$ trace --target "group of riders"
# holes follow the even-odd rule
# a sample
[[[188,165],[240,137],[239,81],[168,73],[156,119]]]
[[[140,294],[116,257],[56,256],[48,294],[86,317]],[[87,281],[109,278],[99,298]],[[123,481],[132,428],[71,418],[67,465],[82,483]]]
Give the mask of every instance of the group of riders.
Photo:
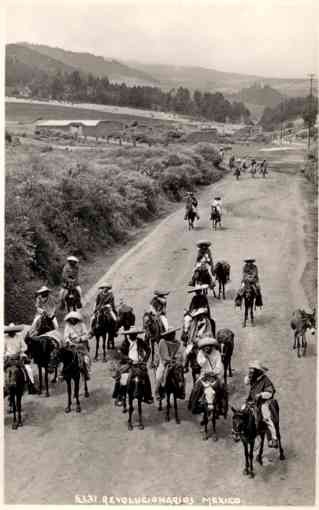
[[[162,390],[165,386],[168,368],[172,362],[183,368],[184,373],[188,372],[191,357],[195,358],[197,369],[189,402],[189,408],[194,414],[203,395],[204,387],[209,384],[216,397],[217,416],[224,413],[223,407],[227,390],[223,381],[224,370],[219,343],[215,338],[215,323],[212,317],[207,295],[208,284],[197,281],[195,275],[200,264],[205,264],[208,268],[209,275],[213,281],[214,265],[209,241],[199,241],[190,292],[194,294],[184,316],[183,332],[180,340],[175,336],[179,328],[170,328],[167,317],[167,298],[170,291],[156,290],[149,304],[148,312],[158,324],[159,335],[156,340],[155,373],[155,398],[160,399]],[[111,284],[107,282],[100,285],[89,329],[86,327],[81,311],[82,292],[79,283],[79,260],[73,255],[68,258],[62,274],[63,278],[59,304],[64,307],[69,288],[76,289],[80,306],[75,310],[68,312],[64,319],[65,325],[63,336],[58,331],[59,326],[56,316],[56,305],[50,289],[44,285],[37,291],[35,301],[36,315],[28,332],[29,336],[37,336],[40,321],[44,315],[51,319],[52,329],[45,334],[55,339],[58,346],[78,350],[82,357],[85,376],[89,380],[91,362],[89,354],[89,340],[94,334],[94,328],[100,308],[106,307],[117,322],[122,309],[132,309],[123,300],[117,310]],[[151,344],[140,336],[146,332],[142,329],[133,326],[123,330],[124,339],[119,349],[120,358],[114,378],[115,382],[113,397],[117,405],[122,405],[123,392],[136,372],[142,373],[144,381],[144,401],[150,404],[154,402],[147,364],[151,354]],[[251,386],[245,406],[254,404],[257,420],[261,420],[267,425],[269,432],[269,446],[278,447],[278,441],[269,406],[275,393],[275,388],[266,374],[267,370],[258,360],[248,364],[249,372],[244,382]],[[4,350],[4,364],[5,370],[12,364],[18,365],[23,371],[30,393],[36,392],[30,359],[30,354],[24,341],[25,327],[11,324],[4,328],[5,335]],[[262,304],[258,270],[254,259],[245,259],[242,282],[234,303],[240,305],[244,289],[247,284],[254,286],[259,300]],[[191,193],[192,206],[196,208],[199,203]],[[181,389],[179,398],[185,398],[185,387]]]
[[[239,176],[243,173],[248,172],[254,177],[259,173],[259,174],[264,176],[268,174],[268,163],[266,159],[261,161],[257,161],[254,157],[250,158],[251,157],[246,156],[242,159],[236,159],[234,155],[232,155],[229,160],[229,168],[234,171],[234,175]]]

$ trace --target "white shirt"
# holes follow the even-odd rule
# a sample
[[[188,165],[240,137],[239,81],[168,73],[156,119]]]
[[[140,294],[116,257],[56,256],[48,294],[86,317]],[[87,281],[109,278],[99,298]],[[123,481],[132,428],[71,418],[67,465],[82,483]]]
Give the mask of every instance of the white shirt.
[[[221,378],[223,374],[223,366],[221,358],[221,355],[219,351],[215,350],[209,355],[205,355],[203,351],[199,350],[197,357],[197,361],[201,368],[200,376],[204,376],[204,375],[209,373],[213,373],[216,377]]]
[[[23,337],[22,332],[21,333],[17,333],[12,337],[11,337],[7,334],[5,334],[4,341],[4,356],[15,356],[20,355],[26,351],[27,347],[24,341]]]
[[[128,357],[134,362],[139,362],[138,351],[137,341],[131,341],[129,338],[129,350]]]

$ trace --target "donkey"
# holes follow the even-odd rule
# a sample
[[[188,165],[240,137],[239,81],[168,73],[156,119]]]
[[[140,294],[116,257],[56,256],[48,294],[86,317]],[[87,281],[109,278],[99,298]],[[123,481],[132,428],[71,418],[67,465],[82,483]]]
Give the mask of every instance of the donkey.
[[[290,322],[291,327],[294,331],[294,340],[293,349],[297,349],[297,356],[300,357],[300,352],[301,350],[303,357],[306,353],[307,345],[306,336],[306,332],[308,328],[313,336],[316,330],[316,310],[314,309],[312,313],[308,313],[303,310],[299,309],[294,311],[292,315],[291,324]]]
[[[229,373],[229,377],[232,377],[231,359],[232,357],[234,346],[234,333],[229,329],[222,329],[217,332],[216,338],[219,344],[221,354],[222,362],[224,366],[224,382],[227,386],[227,370]]]
[[[214,268],[214,274],[219,284],[218,299],[220,299],[221,295],[221,291],[224,299],[226,299],[225,293],[225,289],[226,285],[230,278],[230,268],[231,268],[230,264],[225,261],[220,261],[218,262],[217,262]]]

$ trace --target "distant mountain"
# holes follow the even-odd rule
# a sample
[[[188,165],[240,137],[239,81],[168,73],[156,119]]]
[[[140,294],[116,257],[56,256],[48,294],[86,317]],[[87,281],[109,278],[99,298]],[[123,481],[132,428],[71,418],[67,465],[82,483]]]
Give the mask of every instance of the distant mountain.
[[[241,89],[250,87],[256,82],[261,82],[266,85],[276,88],[279,93],[293,96],[298,95],[300,96],[309,94],[309,80],[305,79],[290,79],[268,78],[258,76],[218,71],[219,70],[199,67],[185,66],[179,66],[156,64],[146,64],[134,60],[125,62],[128,64],[134,66],[134,68],[150,74],[160,82],[161,87],[167,90],[175,87],[182,86],[186,87],[192,90],[198,89],[202,91],[214,92],[218,91],[224,94],[237,94]]]
[[[61,48],[35,44],[23,43],[19,43],[43,56],[45,56],[60,62],[66,66],[79,70],[86,74],[90,73],[97,77],[106,77],[113,82],[123,82],[130,86],[137,85],[144,85],[155,86],[159,84],[152,76],[142,70],[138,70],[112,59],[108,59],[101,56],[97,56],[89,53],[67,51]]]

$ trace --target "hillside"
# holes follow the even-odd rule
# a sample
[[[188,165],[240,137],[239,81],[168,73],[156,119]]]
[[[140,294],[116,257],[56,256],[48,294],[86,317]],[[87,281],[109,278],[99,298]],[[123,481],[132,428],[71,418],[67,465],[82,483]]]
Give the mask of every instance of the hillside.
[[[217,90],[225,94],[235,94],[245,87],[249,87],[256,82],[263,82],[264,85],[268,85],[277,89],[280,93],[292,96],[302,96],[308,94],[309,90],[309,81],[306,79],[285,79],[262,77],[254,75],[248,75],[221,71],[201,67],[164,65],[160,64],[146,64],[134,60],[126,62],[135,68],[150,74],[159,81],[161,86],[165,89],[169,89],[179,86],[184,86],[193,90],[196,89],[213,92]]]
[[[80,71],[86,74],[90,73],[99,77],[108,77],[110,81],[117,82],[123,82],[130,86],[135,85],[148,85],[153,86],[157,85],[157,81],[148,74],[140,70],[135,69],[112,59],[108,59],[88,53],[67,51],[57,47],[52,47],[44,45],[38,45],[26,43],[20,43],[24,46],[39,54],[56,60],[64,64]]]
[[[268,85],[264,85],[256,81],[252,86],[247,88],[243,88],[237,95],[237,99],[242,101],[246,103],[264,106],[267,107],[274,107],[278,105],[283,99],[283,95],[275,89]]]

